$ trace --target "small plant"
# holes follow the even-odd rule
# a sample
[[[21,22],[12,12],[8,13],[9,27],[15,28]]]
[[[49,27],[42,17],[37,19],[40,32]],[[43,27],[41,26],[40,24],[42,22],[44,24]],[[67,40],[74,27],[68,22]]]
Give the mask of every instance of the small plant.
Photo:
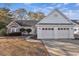
[[[23,34],[24,31],[25,33],[25,29],[23,28],[20,29],[22,36]]]
[[[21,28],[20,31],[23,32],[26,30],[23,28]]]
[[[27,33],[29,34],[32,30],[33,29],[26,29]]]

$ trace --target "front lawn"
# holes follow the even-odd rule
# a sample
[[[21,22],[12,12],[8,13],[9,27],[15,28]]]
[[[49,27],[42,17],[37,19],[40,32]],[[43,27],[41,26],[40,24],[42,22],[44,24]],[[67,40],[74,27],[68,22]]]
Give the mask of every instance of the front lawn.
[[[14,37],[6,37],[4,38],[0,38],[0,55],[5,56],[44,56],[48,55],[48,53],[45,47],[41,42],[42,41],[38,42],[34,42],[26,40],[23,40],[23,38],[20,38],[16,37],[18,38]]]

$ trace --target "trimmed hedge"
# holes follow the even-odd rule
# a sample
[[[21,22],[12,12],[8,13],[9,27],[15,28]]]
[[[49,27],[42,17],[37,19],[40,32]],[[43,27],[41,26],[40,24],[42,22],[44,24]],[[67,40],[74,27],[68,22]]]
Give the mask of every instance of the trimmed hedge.
[[[21,36],[21,32],[16,32],[12,33],[8,33],[7,35],[10,36]]]

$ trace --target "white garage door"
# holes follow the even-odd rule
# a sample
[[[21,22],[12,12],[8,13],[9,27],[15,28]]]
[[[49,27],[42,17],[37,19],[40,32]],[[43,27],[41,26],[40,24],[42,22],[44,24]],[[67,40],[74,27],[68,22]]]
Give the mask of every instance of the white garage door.
[[[69,38],[69,34],[70,36],[69,32],[70,34],[69,29],[70,28],[58,28],[57,33],[56,32],[57,36],[55,36],[59,39],[60,38]]]
[[[38,31],[38,38],[41,39],[50,39],[54,38],[54,28],[40,28],[42,29],[38,29],[37,33]]]

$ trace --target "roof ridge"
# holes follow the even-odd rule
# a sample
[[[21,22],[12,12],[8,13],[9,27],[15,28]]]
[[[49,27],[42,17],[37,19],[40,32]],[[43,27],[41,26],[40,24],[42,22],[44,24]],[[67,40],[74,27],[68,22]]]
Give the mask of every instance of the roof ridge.
[[[56,9],[52,9],[54,10],[52,11],[48,14],[49,15],[42,19],[42,20],[47,18],[48,17],[56,11],[60,14],[66,19],[68,19],[66,20],[70,23],[74,23],[70,20],[68,20],[70,19],[59,10],[60,9],[54,8]],[[36,23],[39,24],[39,23],[40,22]]]

